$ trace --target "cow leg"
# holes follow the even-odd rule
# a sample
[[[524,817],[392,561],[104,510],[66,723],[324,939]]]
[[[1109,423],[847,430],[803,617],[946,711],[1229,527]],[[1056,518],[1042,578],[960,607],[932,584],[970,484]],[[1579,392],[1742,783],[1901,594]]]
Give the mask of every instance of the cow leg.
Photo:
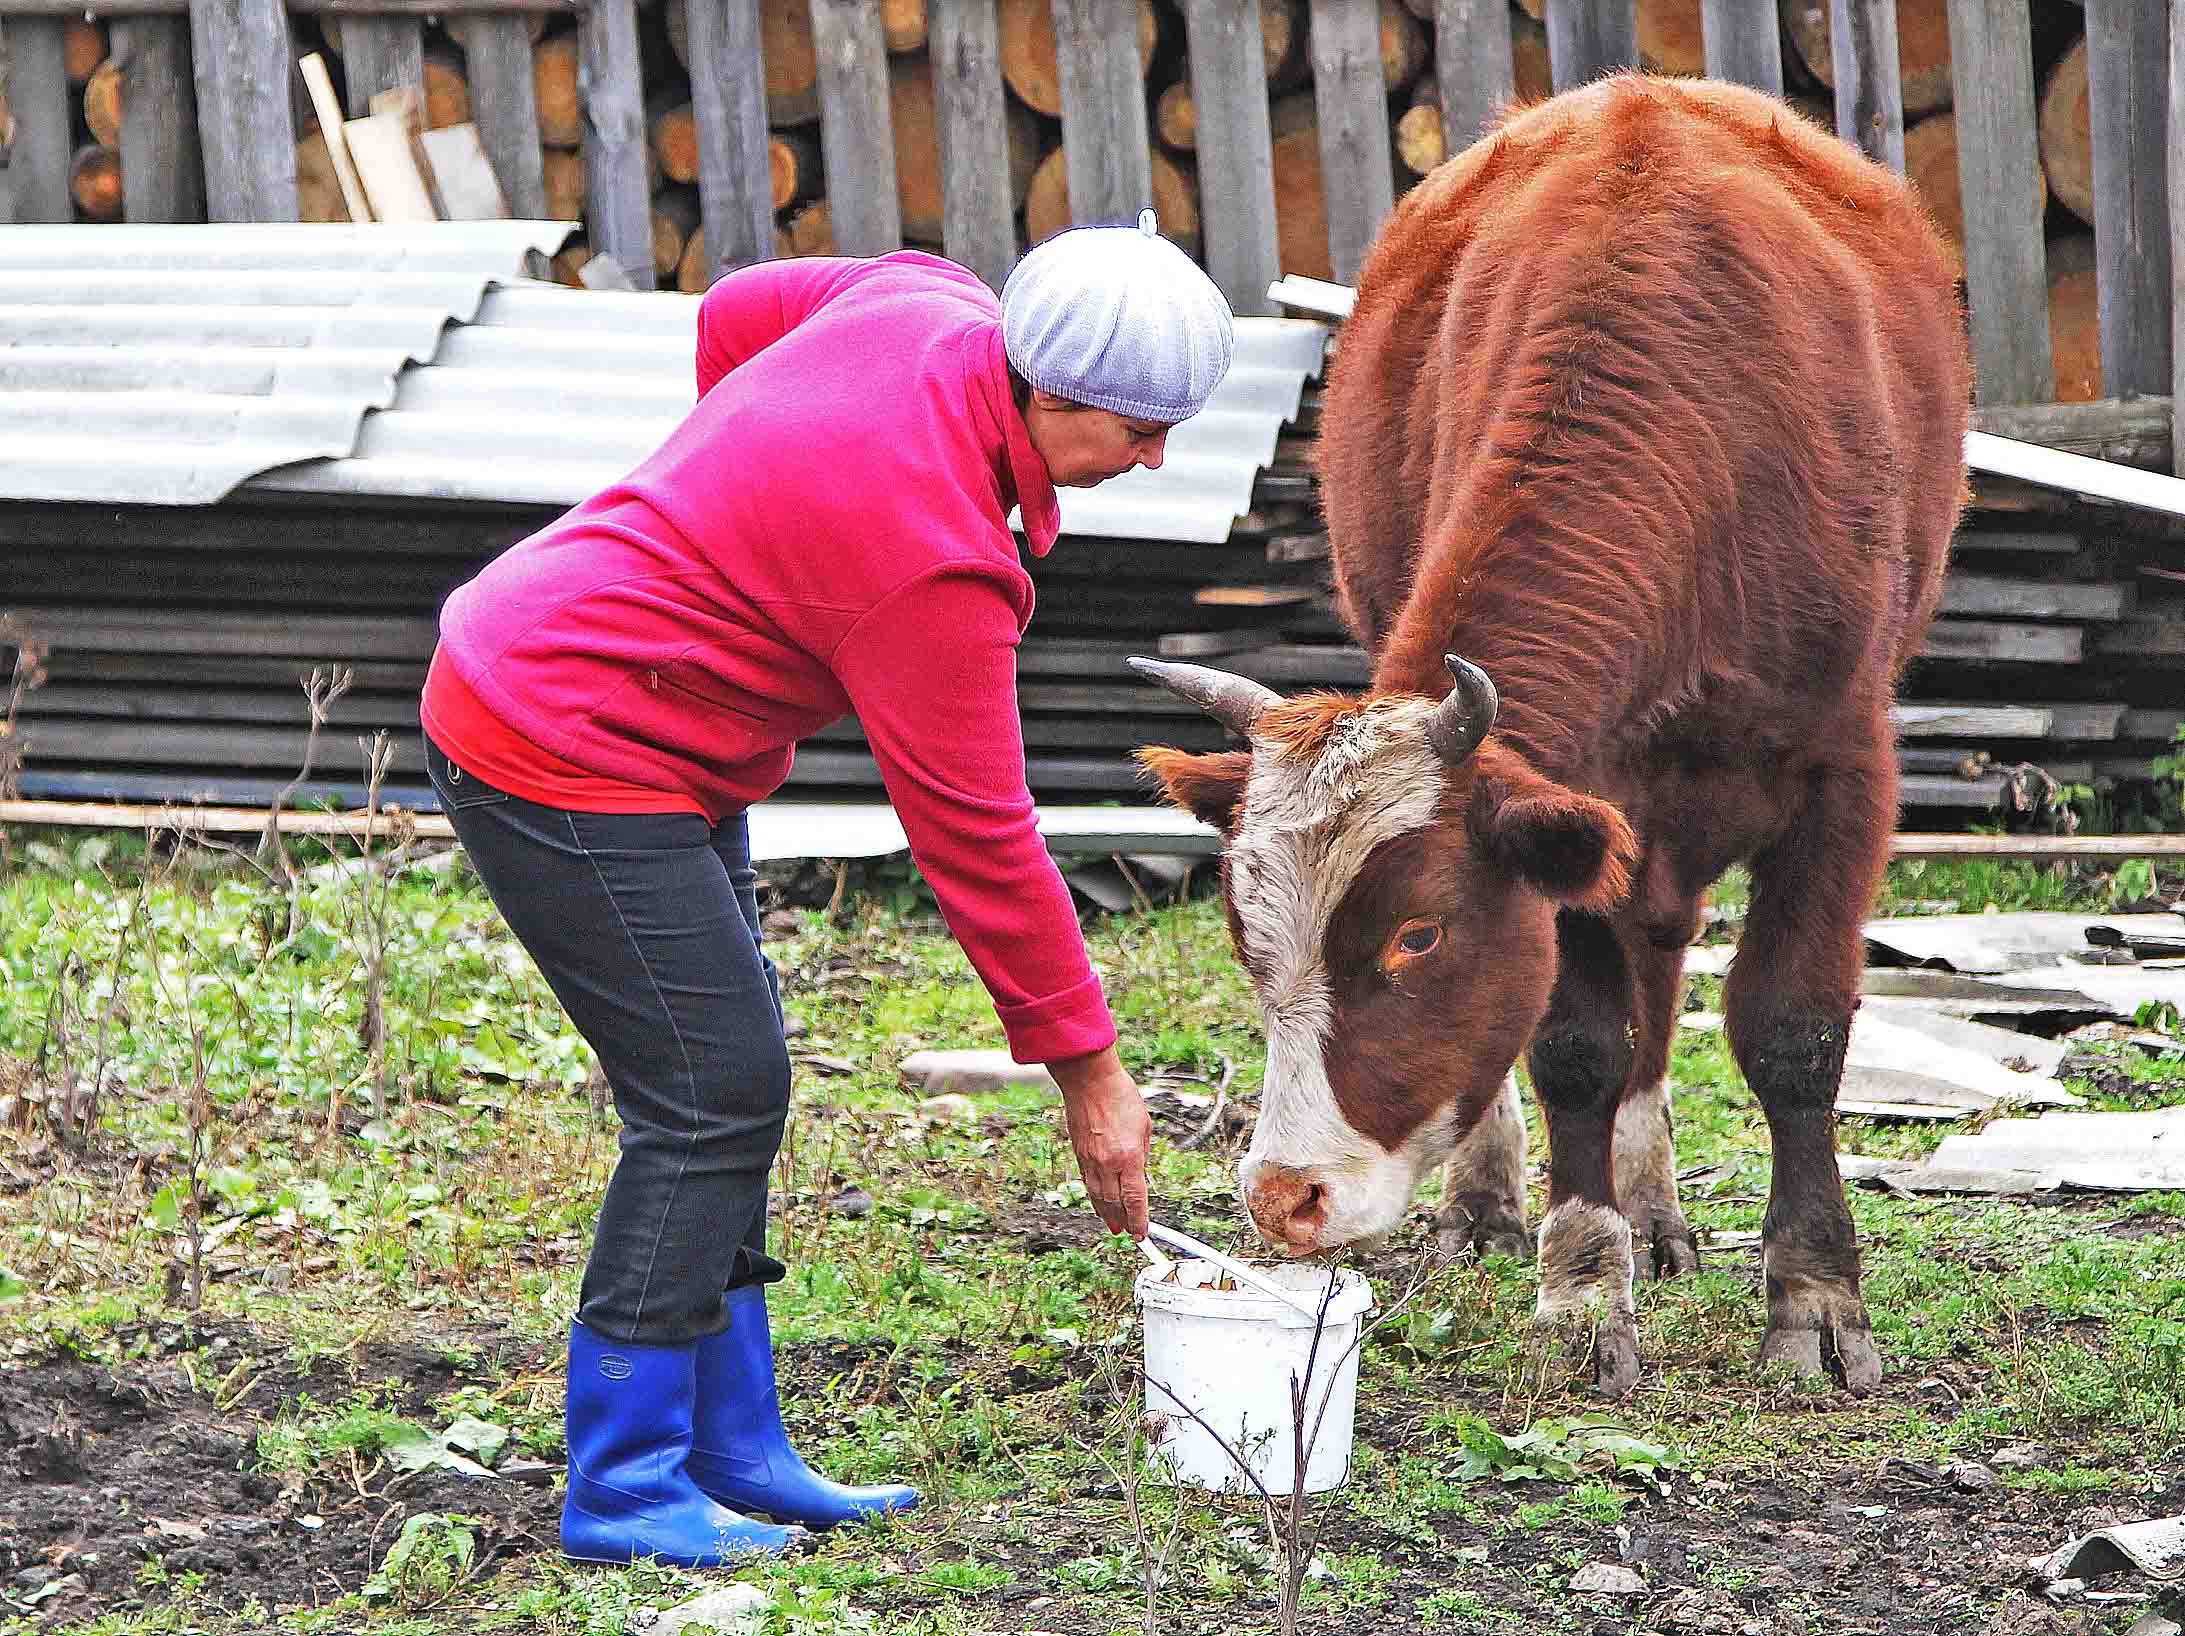
[[[1676,1198],[1674,1146],[1667,1071],[1682,986],[1683,948],[1681,944],[1665,949],[1642,943],[1631,958],[1637,974],[1636,1056],[1614,1127],[1613,1174],[1617,1200],[1632,1230],[1637,1268],[1641,1275],[1665,1278],[1697,1270],[1697,1245]]]
[[[1524,1170],[1526,1134],[1514,1072],[1506,1077],[1501,1093],[1443,1164],[1441,1202],[1435,1217],[1439,1252],[1451,1257],[1469,1251],[1501,1253],[1517,1259],[1529,1259],[1533,1247],[1526,1229],[1524,1205]]]
[[[1786,1360],[1813,1374],[1826,1367],[1854,1391],[1872,1391],[1882,1373],[1860,1287],[1860,1256],[1836,1161],[1834,1110],[1863,963],[1862,926],[1882,874],[1895,807],[1894,778],[1884,750],[1867,767],[1837,767],[1812,775],[1807,799],[1790,829],[1752,863],[1753,899],[1725,993],[1726,1026],[1733,1052],[1769,1123],[1773,1146],[1771,1195],[1763,1226],[1763,1253],[1770,1314],[1761,1360]]]
[[[1558,1345],[1569,1359],[1590,1356],[1596,1385],[1603,1396],[1622,1397],[1635,1386],[1639,1371],[1633,1286],[1632,1231],[1616,1202],[1611,1173],[1611,1144],[1620,1098],[1632,1066],[1630,973],[1619,941],[1607,920],[1566,910],[1558,916],[1558,974],[1547,1010],[1530,1043],[1527,1066],[1547,1121],[1550,1152],[1548,1209],[1539,1234],[1541,1283],[1534,1323],[1533,1350],[1541,1363]]]

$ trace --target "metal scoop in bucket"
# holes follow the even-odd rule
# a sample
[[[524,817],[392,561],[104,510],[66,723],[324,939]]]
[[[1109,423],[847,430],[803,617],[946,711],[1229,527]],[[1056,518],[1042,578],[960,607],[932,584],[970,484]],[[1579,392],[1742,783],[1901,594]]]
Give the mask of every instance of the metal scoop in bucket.
[[[1157,1238],[1190,1255],[1211,1263],[1252,1288],[1291,1307],[1316,1324],[1321,1320],[1317,1305],[1282,1287],[1264,1274],[1182,1232],[1158,1223],[1149,1223],[1148,1239],[1139,1241],[1141,1249],[1156,1266],[1165,1268],[1170,1262],[1150,1241]]]

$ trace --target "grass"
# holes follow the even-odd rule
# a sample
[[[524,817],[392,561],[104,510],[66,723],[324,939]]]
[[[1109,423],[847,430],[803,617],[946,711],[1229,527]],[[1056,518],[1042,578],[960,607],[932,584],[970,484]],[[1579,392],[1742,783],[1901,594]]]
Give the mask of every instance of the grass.
[[[570,1310],[614,1135],[587,1092],[589,1056],[467,872],[410,870],[391,885],[384,1017],[389,1095],[375,1107],[356,881],[311,885],[299,935],[285,939],[286,897],[232,862],[192,856],[187,867],[71,837],[19,849],[0,896],[0,1161],[41,1178],[0,1220],[0,1345],[21,1361],[58,1349],[124,1366],[150,1326],[187,1317],[192,1240],[206,1276],[201,1336],[174,1357],[201,1394],[256,1419],[248,1463],[291,1489],[384,1482],[394,1445],[470,1423],[505,1429],[508,1454],[559,1458],[559,1394],[551,1365],[511,1366],[500,1342],[548,1360]],[[1697,1276],[1641,1291],[1643,1386],[1612,1420],[1646,1455],[1619,1454],[1582,1422],[1600,1406],[1537,1380],[1522,1357],[1534,1272],[1503,1259],[1441,1267],[1422,1301],[1376,1339],[1362,1375],[1360,1478],[1332,1499],[1309,1603],[1324,1629],[1593,1629],[1560,1588],[1668,1491],[1695,1516],[1747,1486],[2043,1442],[2069,1457],[2007,1478],[2011,1495],[2058,1505],[2148,1491],[2185,1432],[2185,1195],[2158,1194],[2064,1209],[1853,1193],[1878,1337],[1901,1387],[1860,1405],[1753,1362],[1764,1317],[1751,1250],[1768,1191],[1767,1131],[1719,1035],[1683,1030],[1676,1047],[1678,1158],[1708,1262]],[[773,939],[801,1052],[849,1065],[799,1073],[774,1235],[793,1275],[772,1294],[784,1354],[809,1360],[790,1399],[798,1432],[846,1480],[907,1476],[936,1497],[929,1511],[837,1538],[824,1555],[743,1571],[768,1597],[767,1632],[964,1636],[1017,1609],[1028,1628],[1137,1629],[1141,1565],[1088,1429],[1116,1421],[1098,1360],[1133,1347],[1129,1247],[1093,1232],[1056,1107],[1035,1089],[982,1098],[972,1123],[923,1119],[895,1064],[922,1045],[1002,1043],[968,962],[919,908],[860,897],[846,925],[807,911]],[[375,1544],[376,1578],[325,1609],[236,1611],[151,1560],[139,1602],[74,1631],[622,1632],[700,1583],[679,1573],[584,1571],[540,1553],[479,1572],[474,1519],[448,1508]],[[1098,923],[1091,939],[1135,1073],[1219,1077],[1249,1101],[1261,1072],[1257,1018],[1216,902],[1203,899]],[[1157,1600],[1166,1629],[1263,1630],[1273,1564],[1248,1512],[1149,1489],[1157,1534],[1181,1505],[1184,1542]],[[1891,870],[1884,907],[2109,907],[2115,877],[2004,865],[1903,863]],[[1229,1156],[1159,1142],[1151,1176],[1164,1216],[1223,1245],[1243,1247]],[[263,1393],[263,1379],[325,1378],[393,1339],[445,1354],[465,1380],[426,1401],[395,1401],[382,1382]],[[2185,1103],[2180,1062],[2116,1048],[2098,1107]],[[1708,1594],[1752,1598],[1757,1567],[1730,1523],[1692,1571]],[[1915,1156],[1939,1130],[1846,1120],[1846,1150]],[[66,1141],[57,1089],[70,1079],[100,1095],[90,1139]],[[1417,1221],[1369,1270],[1391,1291],[1428,1235]],[[872,1196],[869,1215],[829,1208],[849,1186]],[[0,1608],[0,1632],[31,1629],[32,1614]],[[1720,984],[1696,979],[1692,1001],[1718,1009]],[[1730,880],[1717,911],[1734,920],[1743,883]]]

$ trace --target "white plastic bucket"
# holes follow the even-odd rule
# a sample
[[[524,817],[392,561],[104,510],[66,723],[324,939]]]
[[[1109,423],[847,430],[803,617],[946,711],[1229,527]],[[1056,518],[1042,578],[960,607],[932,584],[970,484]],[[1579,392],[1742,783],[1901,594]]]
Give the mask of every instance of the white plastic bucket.
[[[1143,1270],[1134,1283],[1145,1331],[1145,1412],[1164,1424],[1153,1454],[1157,1468],[1172,1460],[1177,1479],[1208,1490],[1257,1493],[1229,1450],[1235,1449],[1270,1494],[1289,1495],[1294,1485],[1296,1463],[1290,1381],[1314,1369],[1306,1394],[1306,1436],[1319,1424],[1306,1469],[1305,1492],[1317,1494],[1342,1485],[1349,1472],[1353,1439],[1360,1326],[1373,1304],[1372,1287],[1360,1273],[1299,1264],[1252,1265],[1316,1310],[1332,1276],[1338,1281],[1314,1357],[1314,1321],[1290,1305],[1238,1284],[1205,1260],[1189,1258]],[[1212,1433],[1179,1408],[1179,1399],[1213,1428]]]

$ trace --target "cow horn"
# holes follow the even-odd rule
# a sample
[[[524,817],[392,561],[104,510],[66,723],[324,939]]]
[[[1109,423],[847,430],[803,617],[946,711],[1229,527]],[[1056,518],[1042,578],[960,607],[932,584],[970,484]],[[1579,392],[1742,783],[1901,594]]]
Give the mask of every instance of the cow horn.
[[[1470,757],[1491,729],[1498,710],[1498,693],[1488,676],[1475,665],[1451,653],[1444,658],[1456,684],[1437,708],[1425,729],[1428,742],[1444,762],[1454,767]]]
[[[1140,675],[1195,703],[1242,738],[1249,739],[1259,715],[1269,706],[1279,702],[1281,696],[1264,685],[1243,676],[1206,667],[1131,657],[1125,662]]]

